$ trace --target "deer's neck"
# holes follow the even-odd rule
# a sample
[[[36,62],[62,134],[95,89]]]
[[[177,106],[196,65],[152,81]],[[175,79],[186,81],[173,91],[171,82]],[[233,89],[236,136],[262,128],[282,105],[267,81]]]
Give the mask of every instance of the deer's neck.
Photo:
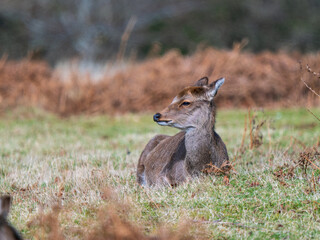
[[[207,121],[204,125],[197,127],[186,132],[185,138],[186,152],[186,168],[189,173],[193,175],[194,174],[201,171],[205,166],[205,165],[210,163],[214,157],[214,153],[215,155],[213,140],[214,142],[214,135],[213,131],[214,127],[214,122],[211,115]]]

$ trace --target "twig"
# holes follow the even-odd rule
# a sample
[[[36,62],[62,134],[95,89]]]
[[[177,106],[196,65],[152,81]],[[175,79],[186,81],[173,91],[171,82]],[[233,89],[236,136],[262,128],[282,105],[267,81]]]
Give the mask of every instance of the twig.
[[[219,171],[223,173],[225,173],[223,170],[216,166],[212,164],[211,166],[218,170]]]
[[[117,60],[118,62],[122,60],[124,55],[128,40],[133,29],[137,21],[137,19],[134,15],[133,17],[131,17],[122,36],[118,54],[117,55]]]
[[[287,147],[283,153],[283,155],[286,155],[289,150],[289,148],[290,150],[292,146],[295,141],[294,140],[292,136],[290,138],[290,143],[288,147]]]
[[[218,170],[220,172],[225,174],[225,171],[224,171],[218,167],[212,164],[208,164],[209,166],[214,168]],[[204,170],[206,170],[205,168]]]
[[[320,97],[320,95],[317,93],[310,87],[308,85],[301,77],[300,80],[304,83],[306,87],[316,95],[319,97]]]
[[[309,90],[317,96],[320,97],[320,95],[317,93],[310,87],[308,85],[302,78],[302,76],[300,76],[300,79]],[[320,73],[319,73],[312,71],[312,70],[308,64],[306,64],[306,67],[307,71],[311,73],[315,76],[319,77],[320,80]],[[307,108],[306,108],[319,122],[320,120],[312,111]],[[300,71],[302,71],[302,65],[301,61],[299,61],[300,67]]]
[[[319,170],[320,170],[320,168],[316,165],[306,156],[305,157],[313,166]]]
[[[236,164],[235,161],[237,157],[238,153],[238,151],[237,151],[234,157],[231,162],[231,164],[235,164],[234,165]]]
[[[319,122],[320,120],[312,111],[307,108],[306,108]]]
[[[308,71],[309,72],[316,76],[320,78],[320,73],[314,72],[307,63],[306,66],[306,67]]]
[[[296,142],[302,146],[304,148],[306,148],[306,145],[302,142],[296,138],[292,136],[291,137],[294,141],[295,142]]]
[[[253,116],[251,116],[251,111],[249,108],[248,114],[249,122],[250,136],[250,149],[253,149],[253,138],[252,131],[253,133],[252,124]]]
[[[241,152],[243,150],[244,142],[246,134],[247,128],[247,116],[245,116],[245,125],[244,123],[245,127],[244,125],[244,130],[241,143],[240,150]]]

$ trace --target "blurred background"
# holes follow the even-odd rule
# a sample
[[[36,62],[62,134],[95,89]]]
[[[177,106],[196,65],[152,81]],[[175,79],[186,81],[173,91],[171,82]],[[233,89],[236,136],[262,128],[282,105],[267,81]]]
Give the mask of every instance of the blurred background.
[[[220,107],[284,107],[313,105],[319,105],[319,98],[306,87],[303,80],[317,93],[320,88],[319,74],[320,70],[320,0],[314,0],[226,0],[222,1],[214,0],[32,0],[25,1],[15,0],[2,0],[0,6],[0,90],[0,111],[20,106],[34,106],[63,115],[86,113],[106,113],[152,111],[161,109],[168,104],[178,91],[204,76],[208,76],[211,81],[224,76],[227,80],[216,101]]]
[[[182,54],[191,54],[200,46],[213,46],[217,48],[231,49],[234,43],[247,39],[246,49],[256,53],[265,50],[276,51],[280,50],[306,52],[318,51],[320,47],[320,0],[241,0],[174,0],[30,0],[26,1],[14,0],[2,0],[0,6],[0,56],[7,53],[10,59],[19,59],[31,54],[33,58],[43,59],[53,64],[59,61],[76,57],[82,59],[93,61],[113,59],[118,56],[122,36],[127,31],[125,52],[125,56],[141,59],[153,54],[163,54],[173,48],[179,49]]]
[[[0,0],[0,193],[10,194],[14,200],[10,218],[26,239],[194,239],[210,239],[320,239],[320,207],[319,202],[320,170],[320,0]],[[152,116],[170,104],[178,92],[206,75],[211,82],[222,77],[226,79],[214,100],[218,109],[217,130],[228,148],[233,170],[220,176],[207,177],[171,190],[151,191],[137,188],[135,174],[138,159],[147,141],[156,134],[174,134],[178,129],[160,127],[153,122]],[[175,237],[170,233],[170,229],[183,232]],[[216,172],[211,164],[207,172]]]

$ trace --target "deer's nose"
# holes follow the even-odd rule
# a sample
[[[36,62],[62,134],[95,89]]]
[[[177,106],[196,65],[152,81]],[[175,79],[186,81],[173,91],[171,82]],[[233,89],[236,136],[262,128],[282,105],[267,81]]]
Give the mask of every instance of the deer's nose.
[[[156,113],[153,117],[153,119],[155,122],[159,121],[159,120],[161,116],[161,114],[160,113]]]

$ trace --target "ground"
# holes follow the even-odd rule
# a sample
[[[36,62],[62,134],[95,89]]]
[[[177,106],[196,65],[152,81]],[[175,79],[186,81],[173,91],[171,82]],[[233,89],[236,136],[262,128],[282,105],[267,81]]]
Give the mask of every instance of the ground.
[[[0,193],[10,193],[14,198],[10,221],[28,239],[46,238],[54,228],[46,228],[39,220],[39,216],[58,210],[60,230],[67,239],[83,239],[87,231],[97,226],[102,217],[98,214],[112,206],[121,219],[129,221],[145,234],[150,235],[157,233],[159,226],[173,230],[187,228],[185,234],[206,238],[257,239],[276,238],[305,239],[320,238],[320,172],[318,168],[320,160],[316,152],[319,151],[320,122],[305,109],[280,109],[250,112],[258,115],[250,127],[248,118],[245,136],[245,119],[248,114],[248,110],[220,110],[217,117],[216,130],[226,143],[234,169],[227,177],[223,176],[206,175],[175,188],[141,188],[137,186],[135,172],[139,155],[150,138],[159,133],[174,134],[177,130],[158,126],[152,120],[152,113],[115,116],[75,116],[68,118],[60,118],[37,109],[20,108],[3,114],[0,119]],[[306,174],[299,164],[305,154],[311,162],[307,167]],[[250,128],[256,128],[262,120],[267,120],[257,132],[253,131],[252,138],[255,142],[250,143]],[[320,109],[311,109],[315,115],[320,116]]]

